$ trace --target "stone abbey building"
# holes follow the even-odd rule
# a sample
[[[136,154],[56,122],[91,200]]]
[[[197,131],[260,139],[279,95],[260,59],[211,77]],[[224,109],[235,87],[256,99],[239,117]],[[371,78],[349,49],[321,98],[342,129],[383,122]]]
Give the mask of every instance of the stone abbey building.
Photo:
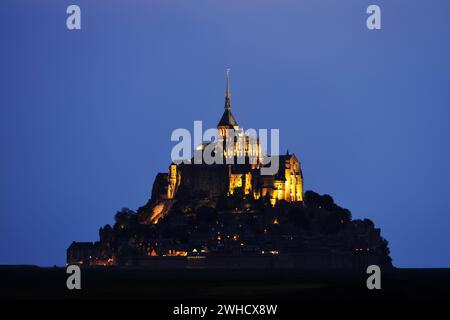
[[[261,169],[264,165],[264,154],[258,137],[253,137],[247,134],[240,128],[231,111],[231,101],[229,77],[227,72],[225,103],[225,110],[217,126],[217,141],[213,147],[220,146],[215,149],[222,153],[223,160],[221,164],[207,164],[202,161],[197,164],[193,163],[195,156],[186,163],[180,161],[178,164],[172,163],[169,167],[168,173],[159,173],[156,177],[153,187],[152,199],[156,202],[148,222],[156,222],[166,212],[171,200],[176,198],[178,191],[187,193],[192,197],[206,197],[210,199],[217,199],[225,195],[232,195],[236,193],[240,193],[257,199],[261,197],[269,198],[272,205],[281,200],[289,202],[301,202],[303,195],[303,178],[301,165],[295,154],[276,155],[279,166],[276,173],[272,175],[261,174]],[[203,152],[213,149],[210,143],[197,146],[194,152],[201,160]],[[227,147],[226,143],[234,139],[234,143]],[[227,159],[232,159],[233,164],[227,164]],[[240,156],[241,161],[237,161]]]

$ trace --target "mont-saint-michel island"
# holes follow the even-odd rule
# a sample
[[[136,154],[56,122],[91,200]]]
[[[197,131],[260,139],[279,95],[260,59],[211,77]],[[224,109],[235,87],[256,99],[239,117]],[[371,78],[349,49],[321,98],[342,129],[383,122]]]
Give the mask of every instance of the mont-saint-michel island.
[[[392,267],[387,240],[382,237],[381,232],[370,219],[352,220],[351,211],[336,204],[331,196],[304,190],[304,171],[301,162],[294,152],[287,151],[270,157],[277,160],[277,170],[268,174],[260,139],[249,136],[240,127],[232,112],[229,77],[227,75],[224,111],[217,125],[217,140],[213,143],[204,143],[194,147],[192,158],[187,161],[172,161],[167,171],[156,174],[149,201],[136,210],[124,209],[116,213],[114,226],[106,225],[99,229],[99,240],[94,242],[73,242],[67,250],[67,264],[77,264],[84,267],[117,266],[165,269],[188,268],[252,268],[363,269],[372,264],[387,268]],[[212,148],[221,150],[219,157],[224,160],[206,164],[202,156],[206,152],[211,153]],[[238,143],[226,144],[231,140]],[[222,107],[218,105],[218,115]],[[201,161],[195,161],[198,155]],[[233,110],[240,110],[237,105]]]

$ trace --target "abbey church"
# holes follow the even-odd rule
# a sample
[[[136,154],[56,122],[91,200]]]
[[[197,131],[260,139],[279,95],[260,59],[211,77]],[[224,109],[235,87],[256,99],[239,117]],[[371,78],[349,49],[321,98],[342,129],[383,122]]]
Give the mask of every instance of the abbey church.
[[[217,126],[217,144],[220,144],[224,160],[222,164],[194,163],[194,158],[187,163],[171,164],[167,173],[159,173],[154,181],[152,198],[157,205],[156,208],[161,208],[161,203],[176,198],[178,193],[183,193],[192,198],[202,198],[217,199],[222,196],[231,196],[237,193],[257,199],[261,197],[270,199],[271,204],[275,205],[277,201],[284,200],[288,202],[301,202],[303,198],[303,177],[300,163],[295,154],[276,155],[279,164],[278,173],[271,175],[265,175],[261,173],[264,155],[259,139],[245,134],[243,128],[240,128],[231,111],[231,100],[229,75],[227,71],[225,102],[224,112]],[[208,144],[203,144],[196,147],[193,153],[201,153],[208,150]],[[155,223],[163,212],[157,209],[151,220]],[[236,161],[228,165],[226,159],[240,157],[242,161]],[[238,142],[227,148],[226,142],[233,138]]]

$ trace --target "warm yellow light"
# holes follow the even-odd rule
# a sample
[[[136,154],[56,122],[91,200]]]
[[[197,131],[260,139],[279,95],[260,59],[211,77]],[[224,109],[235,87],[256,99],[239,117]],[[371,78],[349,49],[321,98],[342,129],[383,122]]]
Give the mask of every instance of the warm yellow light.
[[[188,254],[188,252],[187,251],[183,251],[169,250],[169,252],[168,256],[187,256]]]
[[[164,208],[164,204],[163,203],[159,203],[152,209],[152,213],[151,220],[154,224],[157,224],[162,214]]]

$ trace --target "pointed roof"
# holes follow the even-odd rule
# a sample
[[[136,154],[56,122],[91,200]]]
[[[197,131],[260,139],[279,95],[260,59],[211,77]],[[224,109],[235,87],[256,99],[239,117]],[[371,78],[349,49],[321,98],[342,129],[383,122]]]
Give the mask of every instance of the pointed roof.
[[[229,109],[227,110],[225,110],[218,124],[218,126],[234,127],[238,125],[234,117]]]
[[[238,125],[234,117],[231,112],[231,97],[230,92],[229,77],[230,69],[227,69],[226,72],[227,76],[226,81],[226,87],[225,106],[225,110],[218,124],[218,126],[224,126],[232,128]]]

